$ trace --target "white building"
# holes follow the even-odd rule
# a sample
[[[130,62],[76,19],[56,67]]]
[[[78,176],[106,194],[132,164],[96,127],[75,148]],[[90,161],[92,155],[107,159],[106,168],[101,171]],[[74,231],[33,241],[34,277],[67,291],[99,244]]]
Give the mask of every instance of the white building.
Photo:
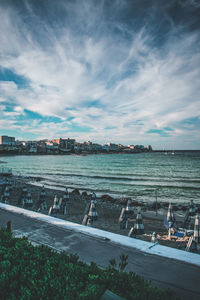
[[[15,145],[15,137],[4,136],[0,136],[0,144],[3,145],[7,145],[11,146]]]

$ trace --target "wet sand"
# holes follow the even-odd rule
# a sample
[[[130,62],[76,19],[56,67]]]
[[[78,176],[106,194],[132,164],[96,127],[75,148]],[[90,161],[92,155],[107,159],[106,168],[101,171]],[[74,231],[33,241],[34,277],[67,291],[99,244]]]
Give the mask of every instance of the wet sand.
[[[93,222],[93,227],[127,236],[130,229],[134,224],[136,217],[137,211],[141,210],[145,233],[136,237],[143,240],[151,241],[152,232],[156,232],[160,244],[184,250],[187,244],[189,237],[168,239],[168,232],[164,225],[164,219],[167,215],[168,203],[158,204],[159,209],[157,210],[157,214],[153,203],[148,204],[140,203],[131,200],[131,207],[134,212],[133,217],[129,220],[127,229],[120,229],[119,222],[119,218],[121,210],[126,204],[128,198],[121,198],[115,199],[107,195],[105,195],[97,198],[97,204],[98,220]],[[68,207],[67,215],[58,214],[56,217],[81,224],[83,219],[86,207],[92,198],[92,194],[76,190],[75,190],[70,193],[70,199]],[[22,188],[25,184],[32,196],[33,204],[31,210],[38,211],[38,202],[40,193],[43,187],[33,184],[38,182],[32,180],[32,184],[30,183],[30,179],[22,178],[16,179],[16,184],[11,191],[9,204],[17,206],[20,206]],[[49,209],[53,204],[54,196],[63,197],[65,191],[52,189],[45,187],[46,193],[47,210],[43,211],[43,213],[48,214]],[[187,208],[186,206],[178,204],[180,206],[174,206],[174,213],[176,220],[177,227],[182,227]],[[0,186],[0,195],[2,194],[3,186]],[[200,205],[198,205],[198,212],[200,212]],[[194,216],[192,222],[194,224]],[[42,180],[39,184],[42,185]]]

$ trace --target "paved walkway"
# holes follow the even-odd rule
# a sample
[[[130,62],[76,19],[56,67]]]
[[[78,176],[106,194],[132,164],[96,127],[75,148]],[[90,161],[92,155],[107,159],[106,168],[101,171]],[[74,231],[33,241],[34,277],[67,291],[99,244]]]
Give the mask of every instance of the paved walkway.
[[[61,251],[65,251],[68,253],[77,253],[82,261],[89,262],[93,261],[101,267],[104,267],[108,265],[110,259],[114,258],[118,260],[121,253],[128,255],[128,265],[126,268],[127,271],[133,271],[152,281],[152,283],[159,287],[167,289],[168,288],[175,290],[180,295],[186,299],[200,299],[200,267],[194,265],[171,259],[145,253],[136,249],[123,246],[101,238],[90,236],[86,234],[80,233],[60,227],[61,226],[52,225],[46,222],[33,219],[18,213],[10,212],[0,208],[0,226],[5,226],[8,220],[12,221],[13,229],[14,233],[18,235],[27,235],[31,241],[38,243],[43,243]]]

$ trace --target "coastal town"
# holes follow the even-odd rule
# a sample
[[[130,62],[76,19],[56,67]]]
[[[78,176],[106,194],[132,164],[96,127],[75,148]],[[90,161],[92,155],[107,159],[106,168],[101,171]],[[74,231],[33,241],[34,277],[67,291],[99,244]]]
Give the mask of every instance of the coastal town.
[[[50,140],[46,139],[41,140],[25,141],[16,140],[15,137],[8,136],[0,136],[0,154],[19,154],[24,155],[33,154],[31,155],[38,154],[51,154],[55,155],[59,154],[63,155],[68,154],[81,154],[85,155],[89,154],[108,153],[134,153],[149,152],[153,150],[150,144],[146,147],[143,145],[126,145],[111,143],[106,143],[102,145],[97,143],[94,143],[90,141],[78,142],[72,138],[58,138]]]

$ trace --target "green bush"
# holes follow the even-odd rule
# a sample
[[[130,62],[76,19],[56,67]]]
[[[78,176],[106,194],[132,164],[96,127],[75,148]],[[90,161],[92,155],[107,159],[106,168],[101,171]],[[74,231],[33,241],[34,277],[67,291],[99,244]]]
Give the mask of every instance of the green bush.
[[[118,269],[115,261],[111,260],[110,264],[106,269],[102,270],[94,263],[88,265],[80,261],[78,255],[68,255],[63,252],[59,253],[45,246],[34,247],[26,238],[14,238],[11,233],[1,229],[0,232],[0,300],[17,299],[22,299],[26,300],[33,299],[54,299],[52,300],[61,299],[99,299],[106,289],[108,289],[122,297],[129,299],[178,299],[174,293],[170,291],[164,291],[155,287],[148,281],[132,272],[127,273],[123,271],[127,263],[127,257],[122,254]]]

